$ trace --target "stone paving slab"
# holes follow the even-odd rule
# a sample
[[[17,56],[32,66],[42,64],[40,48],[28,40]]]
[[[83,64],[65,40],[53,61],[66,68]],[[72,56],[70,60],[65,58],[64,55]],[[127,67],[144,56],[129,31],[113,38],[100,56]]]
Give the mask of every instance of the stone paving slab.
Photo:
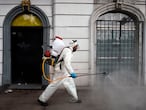
[[[60,89],[55,92],[55,93],[48,102],[49,104],[49,106],[45,107],[40,106],[37,102],[37,99],[42,92],[44,90],[13,90],[13,92],[11,93],[7,93],[1,92],[0,95],[0,110],[82,110],[80,109],[89,110],[98,110],[99,107],[100,109],[101,110],[102,110],[102,107],[98,106],[98,103],[92,102],[92,98],[94,97],[90,97],[89,94],[90,94],[90,90],[86,89],[79,89],[78,92],[79,97],[82,99],[82,103],[72,103],[68,101],[71,99],[71,98],[64,89]],[[88,97],[89,96],[89,99]]]
[[[82,101],[82,103],[72,103],[68,101],[71,99],[71,98],[64,89],[58,89],[48,102],[49,104],[49,106],[45,107],[40,106],[37,102],[37,99],[42,92],[44,90],[13,90],[13,92],[11,93],[5,93],[1,91],[0,94],[0,110],[146,110],[146,90],[144,86],[144,88],[130,87],[126,88],[114,87],[98,87],[90,88],[91,87],[80,88],[80,87],[76,90],[78,90],[78,94],[80,98]]]

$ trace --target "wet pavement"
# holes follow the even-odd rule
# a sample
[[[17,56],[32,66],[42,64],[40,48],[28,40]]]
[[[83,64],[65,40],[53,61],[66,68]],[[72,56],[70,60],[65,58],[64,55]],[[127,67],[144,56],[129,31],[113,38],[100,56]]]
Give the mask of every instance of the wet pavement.
[[[4,93],[7,91],[1,90],[0,95],[0,110],[146,110],[146,88],[144,87],[123,87],[109,86],[99,85],[101,86],[87,87],[78,87],[77,89],[78,91],[78,95],[82,101],[82,103],[72,103],[69,101],[71,98],[64,89],[58,89],[48,102],[50,104],[46,107],[40,106],[37,101],[37,99],[42,92],[44,90],[39,89],[31,90],[17,90],[9,91],[9,93]]]
[[[24,84],[20,85],[10,85],[8,89],[6,88],[0,89],[0,110],[146,110],[146,86],[143,86],[136,83],[135,82],[134,78],[131,80],[127,79],[122,76],[122,78],[120,77],[122,79],[117,79],[116,80],[115,75],[110,74],[112,75],[104,76],[99,77],[101,76],[94,77],[96,82],[94,82],[92,86],[84,87],[77,87],[78,96],[82,101],[82,103],[72,103],[70,102],[71,98],[64,88],[59,88],[48,101],[48,106],[44,107],[38,104],[37,100],[39,96],[43,91],[43,89],[41,89],[41,85],[38,86],[34,85],[29,85]],[[18,89],[13,89],[16,88]]]
[[[75,110],[79,110],[83,109],[86,110],[88,109],[97,110],[96,108],[96,104],[91,102],[91,101],[88,97],[90,91],[86,88],[80,88],[78,91],[78,95],[79,95],[83,102],[81,103],[73,103],[69,101],[71,98],[64,89],[58,89],[48,102],[49,104],[49,106],[45,107],[40,106],[37,102],[38,95],[39,96],[42,92],[44,90],[14,90],[9,93],[5,93],[5,91],[1,92],[0,95],[0,110],[68,110],[66,109]]]

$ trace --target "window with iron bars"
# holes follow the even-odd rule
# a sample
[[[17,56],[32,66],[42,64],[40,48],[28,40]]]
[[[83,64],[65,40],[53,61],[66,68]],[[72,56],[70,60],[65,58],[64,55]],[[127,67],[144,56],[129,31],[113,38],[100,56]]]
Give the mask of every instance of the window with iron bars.
[[[138,44],[139,46],[138,34],[137,34],[139,30],[137,27],[137,24],[139,23],[134,22],[132,18],[131,18],[127,15],[120,13],[108,13],[108,14],[101,16],[96,22],[96,42],[97,46],[96,51],[97,58],[96,59],[98,71],[102,71],[111,72],[124,69],[124,70],[128,69],[127,70],[138,72],[138,62],[139,56],[138,58],[139,49]]]

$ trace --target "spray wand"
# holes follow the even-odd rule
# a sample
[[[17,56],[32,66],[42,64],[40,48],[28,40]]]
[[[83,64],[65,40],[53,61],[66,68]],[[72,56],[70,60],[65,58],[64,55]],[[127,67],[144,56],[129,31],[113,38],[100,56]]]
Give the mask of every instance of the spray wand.
[[[50,79],[50,77],[48,75],[47,77],[44,69],[45,65],[44,67],[46,61],[50,59],[50,57],[47,57],[43,59],[42,66],[42,70],[43,76],[45,79],[46,80],[50,83],[61,80],[65,78],[72,77],[70,76],[63,76],[58,78],[54,80]],[[105,72],[101,72],[101,73],[90,74],[86,74],[78,75],[77,78],[80,77],[88,76],[95,75],[104,75],[105,76],[109,74],[110,73]]]
[[[85,74],[79,75],[76,77],[80,77],[93,75],[104,75],[105,76],[109,74],[110,73],[105,72],[101,72],[101,73],[89,74]]]

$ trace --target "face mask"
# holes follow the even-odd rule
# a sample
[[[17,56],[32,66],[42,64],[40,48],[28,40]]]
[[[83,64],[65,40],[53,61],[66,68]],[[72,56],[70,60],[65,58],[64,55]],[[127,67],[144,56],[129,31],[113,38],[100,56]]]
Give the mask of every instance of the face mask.
[[[73,52],[77,51],[78,47],[78,45],[77,45],[73,47]]]

